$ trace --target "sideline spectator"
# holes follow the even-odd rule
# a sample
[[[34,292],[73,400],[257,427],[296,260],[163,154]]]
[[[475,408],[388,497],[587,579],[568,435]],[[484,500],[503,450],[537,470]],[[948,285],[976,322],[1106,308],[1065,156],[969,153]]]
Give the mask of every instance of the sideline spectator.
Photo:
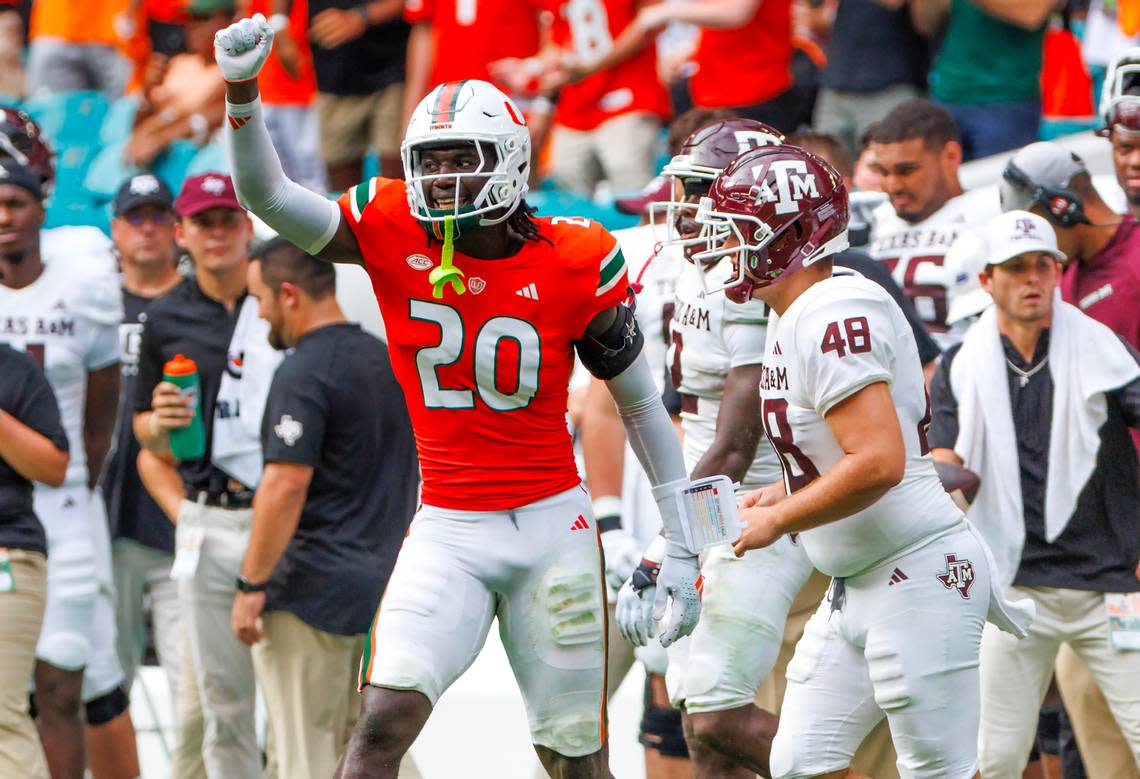
[[[407,45],[407,76],[402,113],[401,129],[406,126],[416,106],[437,84],[466,79],[479,79],[494,83],[518,101],[520,108],[529,115],[533,112],[525,96],[502,76],[507,68],[529,68],[528,75],[536,81],[542,66],[522,61],[539,53],[541,38],[539,20],[543,0],[479,0],[478,4],[461,0],[407,0],[403,18],[412,26]],[[536,141],[532,145],[537,150],[540,144]]]
[[[270,328],[269,341],[276,349],[292,349],[273,378],[260,434],[266,463],[254,503],[252,530],[233,603],[232,624],[235,635],[252,648],[256,674],[265,697],[280,779],[304,779],[333,776],[360,709],[355,677],[368,629],[415,510],[418,467],[408,413],[391,368],[385,344],[347,322],[335,299],[335,268],[278,238],[262,249],[249,268],[249,288]]]
[[[948,111],[926,99],[913,99],[897,106],[881,121],[874,125],[869,139],[873,159],[869,167],[882,178],[882,189],[890,198],[872,212],[869,254],[889,269],[942,349],[959,341],[965,328],[951,329],[947,323],[947,289],[942,267],[947,252],[958,235],[973,225],[982,224],[998,212],[998,205],[986,191],[965,193],[957,175],[963,153],[957,128]]]
[[[989,542],[996,561],[995,576],[1014,594],[1034,600],[1037,614],[1024,641],[1008,640],[988,625],[983,633],[981,657],[982,706],[979,754],[981,775],[998,779],[1021,776],[1037,727],[1036,714],[1045,695],[1060,644],[1068,644],[1088,665],[1134,755],[1140,763],[1140,654],[1123,650],[1108,617],[1113,602],[1139,590],[1140,537],[1133,531],[1140,512],[1140,475],[1128,428],[1140,428],[1140,355],[1104,326],[1067,304],[1053,301],[1064,255],[1048,222],[1035,214],[1012,210],[993,219],[985,230],[990,260],[980,280],[995,302],[969,331],[960,347],[945,355],[932,387],[933,423],[928,437],[936,458],[961,463],[980,474],[981,486],[969,513]],[[1019,473],[1020,489],[1007,488],[1010,473]]]
[[[119,387],[119,350],[117,327],[122,315],[118,281],[107,277],[103,265],[81,261],[79,256],[53,256],[41,228],[44,218],[42,174],[9,159],[0,162],[0,309],[4,314],[0,340],[29,353],[41,366],[58,399],[72,457],[64,484],[57,488],[37,487],[34,506],[47,534],[49,547],[47,605],[38,643],[35,675],[37,722],[54,777],[81,777],[85,766],[83,720],[78,707],[86,702],[92,761],[99,767],[107,741],[129,725],[126,696],[121,689],[122,674],[116,658],[109,547],[106,525],[93,512],[91,488],[95,485],[111,442]]]
[[[308,0],[308,32],[318,93],[316,107],[318,116],[320,155],[327,167],[328,185],[333,192],[342,192],[363,179],[363,160],[369,149],[376,150],[380,159],[380,174],[386,177],[401,178],[400,143],[404,124],[400,121],[404,98],[405,58],[409,27],[400,17],[402,9],[400,3],[386,0]],[[280,14],[292,19],[293,0],[272,0],[273,17]]]
[[[1020,150],[1007,163],[1000,186],[1001,205],[1004,211],[1022,209],[1032,211],[1048,220],[1056,232],[1059,246],[1070,260],[1064,271],[1061,287],[1063,297],[1091,317],[1108,326],[1135,349],[1140,349],[1140,264],[1140,225],[1128,214],[1117,214],[1101,199],[1082,160],[1074,153],[1048,142],[1039,142]]]
[[[308,0],[296,0],[289,14],[273,14],[274,0],[244,0],[249,7],[239,9],[238,15],[243,17],[258,13],[264,13],[275,32],[273,51],[263,67],[259,79],[259,88],[268,130],[287,176],[315,192],[325,194],[328,189],[325,167],[320,156],[320,133],[315,101],[317,88],[308,36]]]
[[[24,23],[20,13],[21,4],[20,0],[0,0],[0,95],[11,97],[22,97],[25,92],[25,79],[23,59],[24,39]]]
[[[796,130],[795,118],[801,114],[800,96],[793,87],[791,68],[792,52],[791,0],[699,0],[692,2],[664,2],[649,6],[640,11],[635,23],[646,32],[656,32],[672,21],[690,23],[702,28],[694,60],[697,70],[689,79],[689,89],[694,106],[702,108],[731,108],[739,117],[757,120],[786,133]]]
[[[826,48],[827,63],[820,76],[820,90],[816,101],[813,125],[818,132],[837,136],[852,157],[858,153],[860,140],[873,123],[883,118],[897,104],[920,95],[925,87],[929,57],[925,41],[916,33],[903,0],[840,0]]]
[[[235,7],[233,0],[190,0],[185,12],[191,17],[185,28],[187,53],[156,60],[156,67],[150,69],[143,87],[143,100],[136,115],[134,127],[125,151],[126,162],[143,167],[148,166],[176,140],[189,140],[200,146],[205,145],[221,124],[225,113],[224,84],[213,58],[213,38],[215,33],[226,26],[232,18]]]
[[[909,0],[915,28],[932,40],[941,34],[941,45],[929,75],[930,96],[947,107],[961,131],[964,159],[968,161],[1021,146],[1037,140],[1041,114],[1040,74],[1042,69],[1046,23],[1056,4],[1056,0]]]
[[[113,100],[123,95],[133,67],[121,49],[125,42],[116,29],[116,19],[126,11],[128,0],[36,0],[32,5],[29,35],[30,39],[26,79],[28,95],[84,90],[98,90]]]
[[[42,745],[28,712],[27,685],[36,664],[35,649],[46,605],[46,535],[33,507],[33,480],[56,487],[63,485],[69,459],[68,442],[53,391],[33,358],[0,343],[0,530],[0,624],[5,625],[0,655],[0,775],[33,779],[48,779],[48,769]]]
[[[654,176],[658,134],[670,111],[669,98],[658,77],[655,41],[634,24],[638,9],[648,4],[640,0],[588,0],[572,4],[551,3],[550,11],[553,16],[552,36],[562,51],[552,73],[543,79],[543,85],[559,93],[550,150],[550,174],[560,186],[590,198],[598,184],[605,182],[611,194],[629,194],[641,189]]]
[[[174,526],[142,486],[136,467],[139,447],[132,431],[131,412],[138,370],[139,344],[149,304],[186,282],[177,270],[179,255],[174,238],[174,197],[166,185],[149,173],[125,180],[114,199],[111,233],[121,266],[124,319],[119,328],[121,351],[121,398],[114,447],[108,458],[101,485],[111,533],[118,633],[118,653],[126,689],[130,690],[145,649],[146,633],[144,602],[149,602],[158,661],[166,674],[172,701],[178,700],[181,622],[176,583],[169,578],[174,555]]]
[[[206,456],[177,464],[186,494],[179,511],[176,533],[177,548],[196,549],[178,586],[196,684],[180,685],[179,712],[194,708],[188,697],[200,698],[205,734],[201,749],[207,774],[235,779],[258,779],[262,764],[254,727],[255,684],[250,653],[229,631],[230,595],[248,537],[251,517],[252,485],[233,478],[214,463],[221,427],[230,428],[249,407],[218,399],[229,370],[240,365],[242,379],[250,369],[243,350],[230,351],[247,297],[246,276],[252,224],[237,200],[230,178],[214,172],[187,179],[174,206],[179,218],[174,235],[194,262],[195,277],[150,305],[142,332],[133,405],[135,434],[142,446],[165,457],[170,455],[170,430],[189,426],[194,412],[176,386],[162,381],[163,365],[180,353],[196,361],[200,385],[198,404],[206,437]],[[188,736],[180,727],[179,740]]]

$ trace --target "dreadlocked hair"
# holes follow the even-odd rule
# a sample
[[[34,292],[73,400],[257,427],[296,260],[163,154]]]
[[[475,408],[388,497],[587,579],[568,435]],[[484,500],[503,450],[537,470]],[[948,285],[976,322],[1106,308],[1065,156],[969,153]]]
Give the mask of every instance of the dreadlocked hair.
[[[548,237],[541,235],[538,223],[532,218],[537,209],[529,205],[523,198],[507,220],[508,226],[527,241],[544,241],[553,245]]]

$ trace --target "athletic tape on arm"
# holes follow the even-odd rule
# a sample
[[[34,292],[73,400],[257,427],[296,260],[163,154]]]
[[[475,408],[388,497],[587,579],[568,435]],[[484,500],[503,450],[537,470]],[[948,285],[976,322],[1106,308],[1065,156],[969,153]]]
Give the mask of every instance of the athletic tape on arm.
[[[227,103],[227,125],[224,134],[227,153],[236,191],[241,203],[282,236],[310,254],[316,254],[328,244],[340,224],[341,215],[338,205],[288,179],[285,175],[262,117],[261,102],[258,97],[253,102],[237,105]]]

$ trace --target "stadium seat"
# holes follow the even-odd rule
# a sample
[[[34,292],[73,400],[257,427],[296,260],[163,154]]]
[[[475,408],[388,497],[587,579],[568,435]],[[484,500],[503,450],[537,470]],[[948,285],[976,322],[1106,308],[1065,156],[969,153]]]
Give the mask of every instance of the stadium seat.
[[[99,144],[107,145],[124,141],[128,138],[133,127],[134,119],[138,109],[138,99],[134,96],[129,96],[118,99],[111,104],[102,123],[99,134]]]
[[[69,226],[88,225],[97,227],[109,236],[110,219],[108,206],[95,204],[88,201],[63,201],[57,197],[53,197],[48,206],[44,225],[45,229],[62,226]]]
[[[180,140],[172,143],[154,162],[151,167],[152,172],[160,178],[176,193],[180,190],[183,179],[188,175],[187,171],[192,160],[199,153],[199,147],[188,141]]]
[[[639,221],[638,217],[623,214],[611,205],[601,205],[592,200],[552,187],[545,186],[529,191],[526,197],[528,203],[536,208],[539,216],[579,216],[588,218],[601,224],[609,230],[620,229],[635,226]]]
[[[223,143],[220,138],[215,140],[198,150],[191,160],[185,172],[185,176],[192,176],[208,172],[230,172]]]
[[[126,144],[125,140],[104,147],[90,163],[84,181],[84,189],[97,201],[106,202],[111,200],[121,183],[130,176],[140,172],[139,168],[127,164],[122,158]]]
[[[33,117],[56,148],[74,145],[92,145],[98,137],[98,133],[109,107],[108,99],[98,91],[78,91],[33,96],[23,104],[23,108]]]
[[[97,148],[85,146],[71,146],[58,149],[56,157],[56,172],[55,195],[67,201],[73,200],[79,197],[86,199],[88,198],[85,188],[85,180],[88,169],[98,153]]]

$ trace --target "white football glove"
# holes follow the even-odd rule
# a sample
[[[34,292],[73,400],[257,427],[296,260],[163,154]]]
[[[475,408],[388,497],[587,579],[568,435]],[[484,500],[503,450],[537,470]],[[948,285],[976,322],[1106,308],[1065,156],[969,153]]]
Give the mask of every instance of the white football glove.
[[[230,82],[248,81],[256,77],[270,53],[274,36],[274,32],[263,14],[259,13],[234,23],[216,33],[214,40],[215,58],[225,81]]]
[[[656,632],[656,625],[652,617],[653,602],[656,590],[655,586],[649,586],[639,592],[635,590],[630,579],[619,590],[615,612],[615,618],[619,631],[624,638],[636,647],[644,647]]]
[[[661,621],[665,616],[668,600],[672,599],[672,609],[670,617],[659,638],[661,645],[667,647],[682,637],[692,633],[699,619],[701,606],[700,585],[700,566],[698,557],[690,555],[673,544],[669,544],[657,580],[652,617],[656,621]],[[676,555],[675,550],[681,551]]]
[[[641,558],[639,547],[629,532],[620,527],[600,533],[600,538],[604,556],[606,581],[614,591],[619,591],[625,581],[629,579]]]

